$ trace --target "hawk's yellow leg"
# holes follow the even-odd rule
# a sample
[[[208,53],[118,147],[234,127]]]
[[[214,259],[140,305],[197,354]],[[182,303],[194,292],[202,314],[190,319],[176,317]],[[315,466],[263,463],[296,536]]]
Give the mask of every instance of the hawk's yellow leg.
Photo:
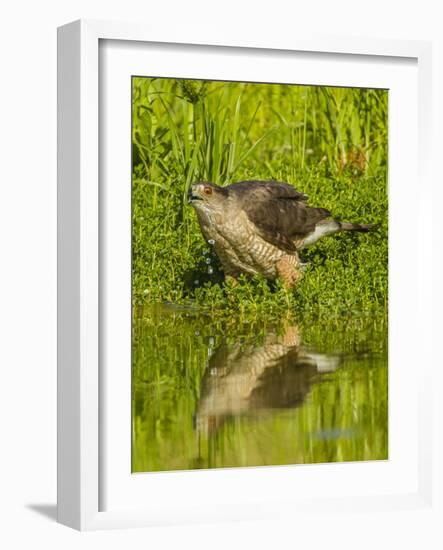
[[[276,268],[278,276],[282,281],[286,288],[293,288],[298,282],[301,278],[302,274],[300,262],[298,256],[289,256],[289,255],[279,260],[276,264]]]

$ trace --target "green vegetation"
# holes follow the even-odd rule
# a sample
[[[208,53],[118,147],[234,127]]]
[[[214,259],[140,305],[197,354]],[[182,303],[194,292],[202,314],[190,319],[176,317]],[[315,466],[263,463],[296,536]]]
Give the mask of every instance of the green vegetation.
[[[228,351],[234,349],[247,350],[265,348],[268,333],[283,334],[286,322],[268,323],[247,318],[234,326],[228,320],[202,315],[196,308],[157,305],[153,307],[135,308],[133,339],[133,427],[132,468],[134,472],[202,468],[385,459],[388,453],[388,407],[387,328],[385,319],[361,318],[292,322],[298,328],[304,353],[315,358],[319,354],[336,361],[338,368],[330,372],[305,372],[302,364],[294,365],[296,377],[281,377],[285,367],[280,363],[270,362],[265,375],[254,381],[253,370],[260,367],[258,361],[250,371],[235,353],[226,364],[219,355],[216,362],[208,364],[208,359],[222,347]],[[242,389],[251,384],[269,392],[276,388],[275,379],[284,381],[284,391],[302,395],[302,400],[284,404],[277,393],[268,408],[248,408],[241,414],[235,411],[235,387],[227,385],[226,395],[220,390],[212,401],[213,409],[208,419],[215,430],[204,430],[205,418],[201,419],[207,376],[214,377],[213,366],[222,373],[219,388],[227,377],[236,376],[243,367]],[[217,404],[224,400],[228,405],[234,403],[232,414],[221,414]]]
[[[387,92],[382,90],[195,81],[135,77],[133,83],[133,305],[168,301],[176,303],[196,302],[202,307],[223,316],[238,310],[245,315],[279,315],[284,308],[313,315],[371,312],[384,315],[387,298]],[[208,180],[221,185],[245,179],[274,179],[288,182],[309,195],[309,204],[329,208],[338,219],[349,221],[378,222],[381,230],[371,234],[345,234],[325,239],[306,252],[303,259],[308,262],[303,280],[295,290],[290,292],[260,279],[244,279],[240,286],[233,288],[224,285],[218,262],[201,236],[194,212],[186,203],[186,193],[190,184],[198,180]],[[214,273],[208,273],[208,257]]]
[[[133,81],[133,131],[132,230],[133,268],[132,411],[132,466],[134,472],[238,466],[386,459],[388,450],[387,282],[388,268],[387,137],[388,93],[380,90],[196,81],[134,77]],[[292,291],[258,277],[251,279],[244,277],[238,286],[225,285],[218,260],[202,236],[193,209],[187,205],[187,191],[192,182],[206,180],[222,185],[247,179],[284,180],[309,195],[309,204],[330,209],[336,218],[346,221],[381,223],[379,231],[368,234],[343,234],[322,240],[302,255],[307,264],[302,282]],[[293,333],[300,334],[301,346],[283,343]]]

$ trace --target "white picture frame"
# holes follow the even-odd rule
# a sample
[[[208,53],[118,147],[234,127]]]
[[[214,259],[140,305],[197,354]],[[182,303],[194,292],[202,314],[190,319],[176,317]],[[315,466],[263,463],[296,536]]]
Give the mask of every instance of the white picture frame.
[[[157,506],[154,500],[162,489],[172,496],[176,485],[184,488],[191,477],[192,483],[228,485],[240,483],[242,478],[250,478],[249,484],[254,484],[254,469],[233,469],[229,471],[170,473],[138,481],[134,475],[130,485],[151,484],[151,506],[130,505],[131,491],[118,503],[118,492],[111,509],[103,509],[102,486],[110,469],[103,454],[111,450],[104,442],[102,388],[103,367],[100,346],[103,317],[102,302],[111,298],[99,283],[103,276],[103,233],[108,227],[100,222],[103,195],[100,190],[99,163],[101,149],[99,115],[101,108],[99,90],[101,54],[100,48],[104,41],[116,41],[128,48],[144,43],[189,48],[190,37],[175,30],[168,36],[142,25],[95,21],[78,21],[60,28],[58,35],[58,121],[58,389],[58,522],[82,530],[280,516],[302,510],[307,513],[331,507],[344,511],[357,508],[363,511],[432,507],[431,388],[431,367],[429,338],[431,333],[431,288],[426,283],[433,245],[425,243],[414,258],[417,263],[411,301],[417,306],[414,323],[421,329],[419,343],[410,345],[417,353],[420,345],[422,362],[415,387],[417,403],[414,424],[418,427],[415,462],[411,466],[418,474],[411,481],[383,493],[353,493],[352,477],[356,483],[362,472],[354,469],[344,493],[322,492],[321,486],[312,492],[314,496],[297,499],[271,490],[277,478],[282,484],[294,467],[271,468],[264,494],[251,496],[246,507],[236,504],[237,496],[225,495],[223,502],[206,502],[200,507],[186,504]],[[284,60],[292,52],[352,61],[357,60],[386,59],[393,65],[410,59],[416,68],[418,86],[417,113],[417,157],[418,175],[413,177],[420,187],[419,220],[415,221],[424,235],[432,220],[423,215],[432,197],[429,163],[431,114],[430,110],[431,48],[430,43],[300,35],[293,38],[265,38],[252,42],[242,37],[225,38],[222,29],[218,35],[205,36],[203,28],[200,36],[192,36],[192,45],[210,58],[215,47],[227,50],[231,56],[240,56],[242,52],[270,52]],[[329,473],[323,466],[322,474],[317,470],[298,470],[298,483],[312,483],[312,477],[325,480]],[[412,353],[403,359],[410,364],[416,356]],[[405,208],[411,205],[410,197],[405,197]],[[378,475],[376,464],[372,475]],[[351,465],[338,465],[343,470]]]

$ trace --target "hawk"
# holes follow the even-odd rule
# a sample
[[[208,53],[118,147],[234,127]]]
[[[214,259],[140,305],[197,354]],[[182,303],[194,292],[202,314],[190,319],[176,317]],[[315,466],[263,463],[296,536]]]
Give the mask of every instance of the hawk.
[[[207,368],[203,377],[195,420],[197,430],[207,435],[216,432],[228,418],[264,414],[271,409],[295,408],[302,404],[309,393],[313,384],[318,381],[320,375],[335,371],[341,365],[339,356],[326,355],[304,350],[301,346],[301,337],[297,326],[286,326],[282,335],[273,330],[267,332],[263,342],[237,342],[233,343],[223,342],[210,356]]]
[[[211,244],[220,260],[226,277],[236,280],[243,273],[253,275],[259,274],[270,280],[280,278],[285,286],[291,288],[297,283],[301,276],[300,251],[316,242],[322,237],[343,231],[367,232],[377,227],[377,224],[363,224],[337,221],[327,209],[307,206],[308,197],[289,184],[275,181],[242,181],[223,187],[218,186],[210,182],[199,182],[191,185],[188,194],[189,201],[195,209],[202,233],[207,242]]]

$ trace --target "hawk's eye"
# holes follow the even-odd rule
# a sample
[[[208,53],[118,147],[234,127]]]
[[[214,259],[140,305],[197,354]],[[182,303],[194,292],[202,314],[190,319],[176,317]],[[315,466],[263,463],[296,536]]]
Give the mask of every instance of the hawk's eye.
[[[212,193],[212,188],[210,187],[205,187],[204,189],[204,193],[207,195],[211,195]]]

